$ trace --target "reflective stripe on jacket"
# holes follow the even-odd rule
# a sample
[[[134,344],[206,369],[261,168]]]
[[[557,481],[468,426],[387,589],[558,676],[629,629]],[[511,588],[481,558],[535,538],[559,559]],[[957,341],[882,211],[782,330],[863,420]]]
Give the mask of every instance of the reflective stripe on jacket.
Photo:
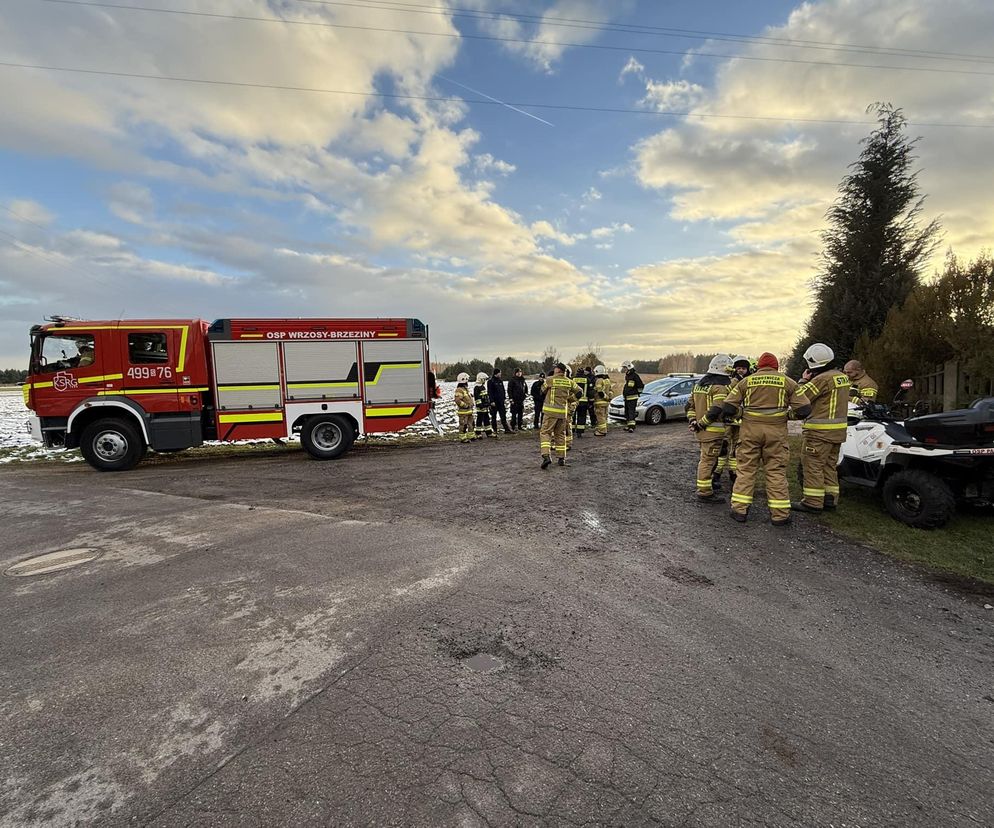
[[[564,376],[555,376],[546,379],[544,383],[545,397],[543,413],[553,416],[567,416],[567,410],[571,399],[576,399],[580,394],[581,389],[571,378]]]
[[[810,403],[801,392],[797,383],[785,375],[770,369],[762,369],[755,373],[741,380],[729,394],[725,401],[726,406],[742,406],[743,422],[786,423],[789,409],[806,406]]]
[[[818,373],[800,387],[800,391],[805,395],[812,405],[811,415],[804,421],[803,428],[808,436],[832,442],[843,442],[845,438],[850,390],[850,382],[847,376],[835,369]]]

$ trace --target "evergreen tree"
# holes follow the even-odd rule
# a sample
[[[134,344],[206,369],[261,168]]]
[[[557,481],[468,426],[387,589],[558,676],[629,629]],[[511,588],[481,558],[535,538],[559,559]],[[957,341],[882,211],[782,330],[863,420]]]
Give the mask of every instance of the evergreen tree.
[[[815,310],[791,358],[788,370],[795,377],[805,367],[801,356],[809,344],[818,340],[832,347],[839,359],[851,358],[856,342],[865,334],[870,340],[879,336],[890,309],[902,305],[919,282],[921,271],[938,243],[938,221],[919,226],[924,197],[919,195],[913,150],[918,139],[909,139],[905,133],[906,120],[901,110],[889,104],[875,104],[879,126],[863,141],[864,149],[839,187],[839,197],[827,215],[831,227],[822,234],[823,248],[820,271],[814,282]]]

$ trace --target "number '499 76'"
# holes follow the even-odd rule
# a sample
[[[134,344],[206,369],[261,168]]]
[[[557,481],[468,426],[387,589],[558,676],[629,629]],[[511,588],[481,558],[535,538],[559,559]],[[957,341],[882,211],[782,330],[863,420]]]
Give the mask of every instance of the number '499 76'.
[[[128,378],[133,379],[172,379],[172,371],[171,367],[165,366],[140,366],[138,367],[129,367],[127,373]]]

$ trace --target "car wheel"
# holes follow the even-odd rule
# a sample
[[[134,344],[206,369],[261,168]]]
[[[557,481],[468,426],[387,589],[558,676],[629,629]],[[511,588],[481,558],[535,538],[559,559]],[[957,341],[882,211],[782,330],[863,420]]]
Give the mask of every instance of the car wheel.
[[[315,459],[324,460],[335,459],[349,450],[355,438],[355,430],[349,421],[339,415],[322,415],[311,417],[305,422],[301,432],[301,442],[306,451]]]
[[[665,420],[665,415],[661,407],[657,406],[652,406],[647,412],[645,418],[645,422],[652,425],[658,425]]]
[[[944,481],[932,474],[921,470],[908,469],[896,472],[888,477],[883,486],[883,498],[885,507],[892,517],[912,527],[927,529],[938,528],[946,524],[955,513],[955,500],[952,490]]]

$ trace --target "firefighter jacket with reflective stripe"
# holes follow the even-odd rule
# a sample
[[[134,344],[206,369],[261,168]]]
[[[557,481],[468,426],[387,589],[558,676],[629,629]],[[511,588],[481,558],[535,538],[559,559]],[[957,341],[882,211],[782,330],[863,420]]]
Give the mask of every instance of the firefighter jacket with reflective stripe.
[[[574,380],[581,391],[581,399],[588,397],[588,377],[584,374],[580,373]]]
[[[800,392],[800,387],[794,380],[772,369],[762,369],[740,381],[728,395],[723,408],[725,414],[734,415],[738,406],[742,407],[743,423],[757,422],[762,423],[786,423],[789,409],[793,408],[799,416],[806,417],[810,410],[809,400]]]
[[[854,401],[875,402],[877,398],[879,387],[877,383],[864,372],[851,381],[850,394],[850,398]]]
[[[693,389],[691,400],[693,419],[697,420],[702,429],[698,434],[698,438],[701,442],[722,438],[725,433],[725,426],[720,420],[723,404],[729,392],[730,382],[728,376],[716,374],[708,374],[701,378]]]
[[[459,385],[455,390],[454,398],[456,407],[459,414],[474,414],[474,400],[467,387]]]
[[[614,389],[611,380],[607,377],[599,377],[594,384],[594,396],[595,402],[601,402],[606,403],[610,401],[614,394]]]
[[[581,394],[581,389],[571,378],[561,375],[547,378],[544,383],[545,397],[543,411],[545,415],[566,417],[570,400],[576,400]]]
[[[633,369],[626,373],[623,389],[623,394],[625,399],[637,399],[644,388],[644,383],[637,372]]]
[[[478,409],[488,410],[490,406],[490,399],[486,387],[482,384],[477,384],[474,388],[473,396]]]
[[[802,426],[807,437],[835,443],[845,442],[850,385],[848,377],[838,370],[830,369],[816,374],[800,387],[800,392],[811,402],[811,413]]]
[[[740,426],[742,421],[741,416],[741,408],[733,416],[726,416],[725,420],[728,425]],[[737,374],[733,374],[730,379],[729,393],[741,382],[749,375],[748,373],[745,377],[741,377]]]
[[[586,390],[586,395],[589,403],[593,403],[596,398],[596,377],[592,374],[584,374],[587,381]]]

